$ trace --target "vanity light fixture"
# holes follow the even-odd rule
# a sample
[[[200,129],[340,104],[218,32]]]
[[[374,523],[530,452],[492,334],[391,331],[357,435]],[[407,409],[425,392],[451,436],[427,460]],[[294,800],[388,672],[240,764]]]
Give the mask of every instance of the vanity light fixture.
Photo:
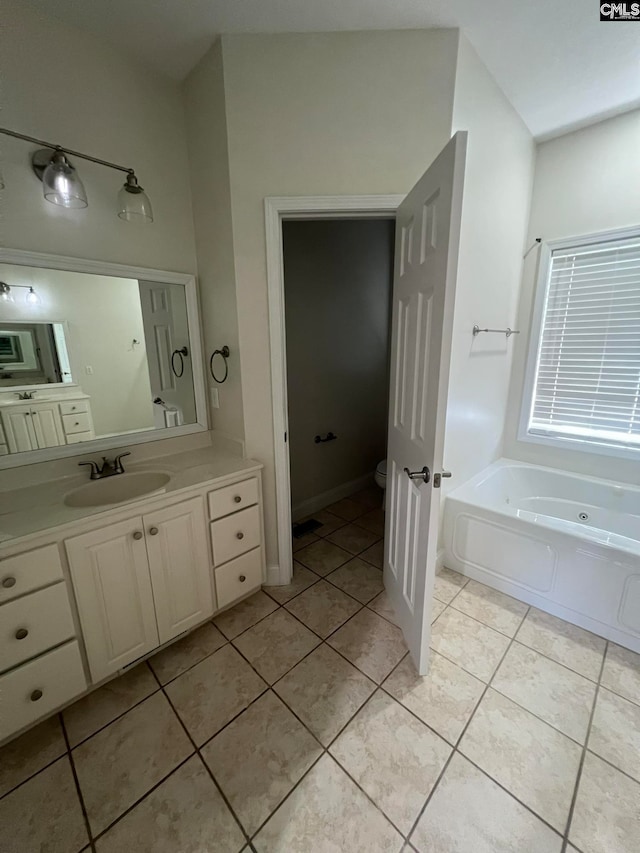
[[[11,303],[15,302],[13,291],[16,287],[27,290],[25,301],[28,305],[33,306],[39,305],[41,301],[40,297],[33,287],[28,285],[13,285],[13,288],[4,282],[0,282],[0,301],[7,303]]]
[[[0,282],[0,301],[4,303],[10,303],[14,302],[14,299],[11,290],[10,286],[4,282]]]
[[[30,286],[26,295],[25,300],[28,305],[32,306],[36,306],[41,303],[41,299],[32,286]]]
[[[118,217],[126,221],[153,222],[153,215],[150,200],[139,183],[133,169],[107,161],[4,128],[0,128],[0,133],[45,147],[32,153],[31,164],[34,172],[43,184],[43,193],[46,200],[52,203],[66,208],[77,209],[88,207],[87,196],[82,182],[75,168],[69,159],[70,155],[126,173],[125,182],[118,194]]]

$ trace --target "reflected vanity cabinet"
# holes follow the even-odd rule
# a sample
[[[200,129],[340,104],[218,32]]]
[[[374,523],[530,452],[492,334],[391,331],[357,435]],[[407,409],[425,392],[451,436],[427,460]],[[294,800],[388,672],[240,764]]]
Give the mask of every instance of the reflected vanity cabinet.
[[[0,455],[29,451],[77,443],[95,438],[89,399],[86,395],[76,396],[69,395],[58,399],[40,401],[36,398],[19,403],[14,402],[0,403]]]
[[[0,552],[0,742],[39,719],[46,716],[98,684],[210,619],[215,613],[261,588],[265,570],[260,469],[256,468],[168,495],[157,495],[129,506],[97,515],[50,533],[50,543],[5,556]],[[38,533],[33,542],[42,543],[45,536]]]

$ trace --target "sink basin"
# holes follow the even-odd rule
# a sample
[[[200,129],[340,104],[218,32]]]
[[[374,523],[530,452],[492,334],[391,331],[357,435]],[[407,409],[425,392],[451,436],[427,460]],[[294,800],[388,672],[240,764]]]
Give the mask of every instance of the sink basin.
[[[130,501],[157,492],[162,491],[171,478],[168,474],[161,472],[140,472],[138,473],[128,473],[116,475],[100,480],[91,481],[67,494],[64,499],[65,505],[72,507],[88,507],[110,505]]]

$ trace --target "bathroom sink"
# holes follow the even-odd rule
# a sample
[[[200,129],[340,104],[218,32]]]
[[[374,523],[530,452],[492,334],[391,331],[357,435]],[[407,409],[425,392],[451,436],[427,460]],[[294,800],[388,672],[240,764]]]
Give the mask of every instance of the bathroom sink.
[[[64,499],[65,505],[72,507],[91,507],[116,504],[133,500],[163,490],[171,478],[168,474],[161,472],[140,472],[119,474],[100,480],[91,481],[67,494]]]

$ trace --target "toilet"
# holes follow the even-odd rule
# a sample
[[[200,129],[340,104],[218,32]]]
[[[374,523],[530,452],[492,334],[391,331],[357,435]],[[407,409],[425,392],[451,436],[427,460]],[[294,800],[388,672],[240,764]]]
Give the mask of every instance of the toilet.
[[[381,489],[386,490],[386,482],[387,462],[386,458],[377,464],[374,478],[376,483]]]

